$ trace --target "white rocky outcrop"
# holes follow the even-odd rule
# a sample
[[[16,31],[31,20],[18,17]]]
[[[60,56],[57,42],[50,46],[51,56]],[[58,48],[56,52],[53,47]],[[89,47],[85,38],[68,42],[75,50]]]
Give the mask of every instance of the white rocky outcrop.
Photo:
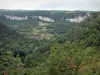
[[[82,16],[78,15],[80,16],[75,16],[75,18],[70,18],[65,20],[72,22],[79,23],[83,21],[90,16],[90,13],[86,13],[88,14],[84,16]]]
[[[50,22],[54,22],[54,20],[48,17],[38,16],[39,19],[45,21]]]
[[[53,22],[55,21],[51,18],[42,16],[33,16],[33,19],[39,19],[43,21],[49,22]]]
[[[39,26],[45,26],[50,25],[48,23],[38,22]]]
[[[75,16],[75,18],[65,19],[68,21],[72,22],[79,23],[83,21],[88,17],[86,16]]]
[[[8,18],[6,19],[15,20],[27,20],[28,18],[28,16],[22,17],[16,16],[4,15],[4,17]]]

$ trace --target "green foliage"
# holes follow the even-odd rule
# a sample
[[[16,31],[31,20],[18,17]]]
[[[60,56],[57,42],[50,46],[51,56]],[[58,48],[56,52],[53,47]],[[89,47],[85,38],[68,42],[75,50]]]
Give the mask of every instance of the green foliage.
[[[50,60],[49,60],[51,64],[51,74],[53,75],[57,74],[55,75],[67,75],[65,74],[71,75],[85,75],[83,74],[82,74],[81,70],[83,67],[83,73],[85,73],[89,75],[98,73],[98,75],[100,74],[99,69],[100,71],[100,68],[96,65],[97,63],[100,67],[99,63],[100,65],[100,63],[95,60],[99,60],[98,56],[100,55],[96,54],[95,56],[96,51],[95,49],[91,47],[87,47],[87,48],[83,46],[77,45],[75,43],[71,44],[69,41],[68,43],[62,44],[55,44],[51,47]],[[92,72],[92,69],[95,69],[96,72]],[[96,66],[91,66],[94,64]],[[82,67],[80,66],[83,65]],[[81,71],[81,74],[80,73]]]
[[[50,33],[55,35],[54,38],[49,40],[45,39],[29,39],[25,37],[19,36],[19,34],[15,32],[11,32],[14,30],[8,29],[10,28],[2,24],[0,24],[1,29],[0,42],[0,75],[6,74],[11,75],[100,75],[100,46],[100,15],[99,13],[93,14],[87,19],[84,21],[78,24],[77,26],[67,22],[67,24],[64,20],[61,22],[59,18],[63,17],[61,16],[65,16],[64,18],[69,17],[73,17],[73,14],[67,13],[67,15],[65,14],[65,11],[61,12],[61,11],[58,12],[54,11],[42,11],[45,13],[41,13],[40,11],[37,11],[33,12],[28,12],[31,13],[27,15],[38,15],[40,14],[44,16],[49,14],[47,13],[50,12],[51,16],[50,14],[49,17],[54,18],[56,22],[52,23],[49,23],[52,25],[48,26],[50,25],[47,26],[48,30],[47,33]],[[3,39],[7,37],[7,35],[9,35],[8,39],[5,40]],[[15,13],[18,15],[22,15],[17,12]],[[67,26],[70,30],[66,30]],[[26,14],[26,12],[19,12],[22,13]],[[13,35],[16,38],[12,38]],[[80,12],[84,15],[85,13]],[[79,12],[75,12],[78,14],[79,14]],[[10,35],[8,34],[13,33]]]

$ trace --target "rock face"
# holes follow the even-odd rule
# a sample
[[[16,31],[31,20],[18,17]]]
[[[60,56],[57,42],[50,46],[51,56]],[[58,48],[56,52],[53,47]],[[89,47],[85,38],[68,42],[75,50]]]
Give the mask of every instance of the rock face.
[[[38,16],[39,19],[45,21],[50,22],[54,22],[54,20],[48,17]]]
[[[4,15],[5,18],[12,20],[28,20],[28,17],[27,16],[23,17],[16,16]]]
[[[34,20],[32,21],[37,20],[48,22],[53,22],[63,20],[73,22],[79,23],[80,22],[87,18],[90,14],[91,13],[83,12],[78,12],[72,11],[74,12],[68,11],[70,12],[64,12],[64,11],[60,13],[59,11],[59,13],[55,11],[45,11],[47,12],[43,11],[31,11],[33,12],[29,11],[28,12],[26,11],[15,11],[17,12],[12,11],[8,11],[2,12],[0,10],[0,17],[7,18],[5,19],[12,20],[22,21],[25,20]]]
[[[23,16],[25,17],[17,16],[4,15],[4,16],[6,19],[15,20],[28,20],[29,18],[29,16]],[[54,22],[54,20],[48,17],[40,16],[33,16],[32,20],[33,19],[37,19],[48,22]]]
[[[45,26],[50,25],[48,23],[38,22],[39,26]]]
[[[86,14],[88,15],[82,16],[76,16],[73,18],[66,19],[66,21],[75,22],[75,23],[79,23],[83,21],[91,15],[88,13]]]
[[[65,20],[72,22],[79,23],[83,21],[88,17],[86,16],[78,16],[78,17],[67,19]]]
[[[86,15],[84,16],[76,16],[73,18],[66,19],[66,21],[68,21],[78,23],[83,21],[89,16]],[[30,18],[27,16],[22,17],[20,16],[16,16],[4,15],[5,18],[11,20],[28,20]],[[55,22],[55,20],[51,18],[42,16],[33,16],[32,19],[38,19],[42,21],[49,22]]]

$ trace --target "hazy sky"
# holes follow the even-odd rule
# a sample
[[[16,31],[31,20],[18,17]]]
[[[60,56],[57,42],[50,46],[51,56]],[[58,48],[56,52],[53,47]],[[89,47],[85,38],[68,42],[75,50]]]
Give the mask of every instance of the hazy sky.
[[[0,9],[20,9],[35,10],[89,10],[92,11],[90,10],[100,11],[100,0],[0,0]]]

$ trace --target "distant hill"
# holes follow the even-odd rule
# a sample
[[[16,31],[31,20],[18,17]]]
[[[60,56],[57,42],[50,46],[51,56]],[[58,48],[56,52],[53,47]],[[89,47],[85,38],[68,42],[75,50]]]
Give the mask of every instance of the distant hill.
[[[30,11],[26,10],[28,11],[24,10],[0,10],[0,22],[1,22],[11,28],[17,31],[22,34],[30,36],[33,38],[35,36],[39,36],[36,38],[40,37],[38,38],[49,38],[54,35],[57,34],[57,35],[66,33],[67,31],[79,23],[83,21],[89,17],[91,12],[87,11],[59,11],[55,10],[57,11],[53,10],[52,11],[42,10],[41,11],[39,10]]]

